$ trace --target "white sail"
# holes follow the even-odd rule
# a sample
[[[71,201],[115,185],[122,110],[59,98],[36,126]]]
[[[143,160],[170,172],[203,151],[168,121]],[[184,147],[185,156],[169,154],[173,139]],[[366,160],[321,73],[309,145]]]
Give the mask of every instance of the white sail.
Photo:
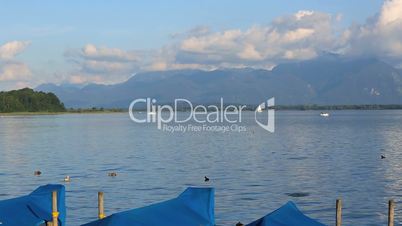
[[[328,117],[331,115],[327,112],[322,112],[321,111],[320,116],[324,117]]]
[[[259,106],[258,106],[256,111],[258,112],[262,112],[263,110],[260,104]]]

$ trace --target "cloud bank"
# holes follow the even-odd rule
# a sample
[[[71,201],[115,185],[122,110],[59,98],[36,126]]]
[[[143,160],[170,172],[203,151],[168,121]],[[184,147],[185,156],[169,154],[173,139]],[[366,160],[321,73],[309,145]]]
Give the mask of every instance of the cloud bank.
[[[299,11],[293,15],[281,17],[274,20],[269,26],[254,26],[244,31],[236,29],[219,32],[212,32],[200,35],[192,35],[180,41],[177,50],[176,61],[182,63],[195,63],[217,67],[232,67],[245,66],[266,68],[284,61],[309,59],[315,57],[322,51],[330,51],[338,48],[337,43],[335,25],[338,19],[329,14],[319,12],[307,11]]]
[[[379,14],[367,20],[366,24],[353,26],[343,32],[344,45],[346,54],[357,56],[369,56],[378,57],[392,62],[399,65],[402,61],[402,0],[389,0],[385,1]]]
[[[0,46],[0,81],[2,84],[2,88],[21,88],[27,85],[30,79],[32,74],[30,70],[26,64],[15,59],[16,56],[24,51],[30,44],[30,42],[24,41],[12,41],[4,44]]]
[[[139,56],[133,51],[127,51],[115,48],[102,47],[98,47],[92,44],[87,44],[82,49],[76,50],[69,50],[64,53],[66,59],[73,63],[75,70],[69,78],[69,82],[74,83],[101,82],[116,82],[120,81],[139,69]]]
[[[81,71],[91,74],[96,73],[99,77],[107,80],[106,76],[112,73],[123,74],[120,78],[128,77],[132,72],[155,70],[190,69],[199,69],[210,70],[223,67],[249,67],[270,69],[274,66],[282,62],[312,59],[324,52],[329,52],[358,57],[377,57],[397,65],[402,65],[402,0],[386,0],[378,14],[368,19],[364,24],[356,25],[341,29],[340,23],[342,16],[306,10],[302,10],[290,15],[279,17],[266,26],[256,25],[244,30],[234,29],[219,31],[212,31],[208,28],[203,26],[197,27],[187,32],[173,35],[173,42],[158,50],[146,51],[127,51],[119,49],[112,49],[90,45],[84,46],[80,57],[85,60],[80,61]]]
[[[204,26],[200,26],[185,32],[174,34],[170,43],[159,49],[147,50],[127,50],[105,46],[99,46],[89,43],[81,48],[65,50],[64,58],[72,65],[67,77],[63,82],[82,83],[94,82],[99,83],[114,83],[126,80],[134,73],[142,71],[147,71],[181,69],[197,69],[212,70],[218,68],[237,67],[249,67],[270,69],[276,65],[283,62],[306,60],[314,58],[325,52],[329,52],[356,57],[377,57],[402,68],[402,0],[385,0],[379,12],[362,24],[355,24],[345,28],[341,26],[342,15],[306,10],[302,10],[290,15],[286,15],[275,19],[267,25],[255,25],[245,29],[231,29],[216,31]],[[21,53],[29,46],[30,42],[13,41],[3,44],[0,48],[0,81],[9,81],[22,82],[27,81],[32,74],[28,67],[22,62],[15,60],[15,56]]]

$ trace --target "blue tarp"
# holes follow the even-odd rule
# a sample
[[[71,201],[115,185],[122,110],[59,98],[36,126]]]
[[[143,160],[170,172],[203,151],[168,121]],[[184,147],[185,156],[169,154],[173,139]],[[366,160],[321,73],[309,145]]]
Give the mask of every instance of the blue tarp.
[[[52,221],[52,191],[57,191],[58,197],[59,225],[61,226],[65,226],[65,218],[66,214],[65,203],[65,187],[62,185],[46,185],[38,188],[30,194],[28,195],[16,198],[5,200],[0,201],[0,226],[36,226],[41,224],[47,221]]]
[[[325,225],[308,217],[301,212],[296,206],[293,202],[290,201],[278,209],[255,221],[245,226],[325,226]]]
[[[101,220],[99,220],[83,225],[84,226],[215,226],[214,213],[214,188],[187,188],[183,193],[176,198],[163,202],[140,208],[114,214]]]

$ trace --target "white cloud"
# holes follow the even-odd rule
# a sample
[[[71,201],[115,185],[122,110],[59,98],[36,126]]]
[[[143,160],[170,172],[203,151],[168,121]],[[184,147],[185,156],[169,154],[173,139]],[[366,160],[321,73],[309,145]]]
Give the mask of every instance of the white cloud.
[[[402,0],[386,0],[383,5],[378,15],[368,20],[368,22],[362,25],[353,26],[344,31],[342,38],[345,46],[344,52],[347,54],[359,56],[372,56],[381,58],[398,63],[402,62]]]
[[[284,34],[283,38],[284,42],[288,42],[290,43],[305,39],[309,37],[314,34],[315,30],[314,29],[304,28],[297,28],[299,29],[291,30]]]
[[[353,25],[348,28],[340,29],[341,14],[332,15],[327,13],[303,10],[291,15],[279,17],[266,26],[253,26],[245,30],[233,29],[216,32],[212,32],[208,29],[204,32],[196,33],[190,33],[175,44],[170,46],[175,51],[171,65],[177,64],[200,65],[204,68],[208,66],[214,68],[227,66],[234,67],[238,66],[261,67],[269,68],[284,61],[294,61],[310,59],[318,56],[323,52],[332,52],[361,57],[377,57],[399,66],[402,62],[402,0],[386,0],[378,14],[360,25]]]
[[[299,60],[305,60],[313,58],[317,56],[317,52],[309,48],[303,48],[299,49],[294,49],[285,51],[283,58],[290,60],[298,59]]]
[[[0,46],[0,81],[3,83],[7,82],[7,87],[14,87],[12,86],[18,87],[17,85],[25,84],[30,79],[32,74],[28,66],[22,62],[15,60],[15,56],[24,51],[31,42],[23,41],[12,41],[4,44]],[[4,87],[0,87],[0,89]]]
[[[73,83],[85,83],[89,82],[104,83],[112,83],[124,81],[126,79],[139,68],[140,52],[132,51],[127,51],[117,48],[103,47],[96,46],[92,44],[88,44],[79,50],[69,50],[65,52],[65,57],[70,61],[74,63],[74,68],[72,74],[68,80]]]
[[[24,64],[20,62],[7,62],[3,63],[0,63],[0,81],[25,81],[30,78],[31,74],[31,72],[28,67]]]
[[[241,51],[238,55],[241,59],[252,60],[261,60],[262,58],[261,54],[258,52],[252,44],[245,44],[243,51]]]
[[[14,58],[15,56],[25,50],[26,47],[29,46],[30,42],[24,41],[10,41],[12,42],[8,42],[0,46],[0,60],[5,60]]]
[[[243,34],[240,30],[228,30],[221,33],[216,33],[203,36],[196,36],[190,37],[182,41],[181,46],[181,50],[192,52],[205,53],[210,53],[215,52],[220,50],[224,51],[225,50],[229,50],[236,47],[237,43],[237,39]]]
[[[201,69],[210,70],[222,67],[253,67],[270,69],[281,62],[305,60],[315,58],[323,52],[332,52],[363,57],[369,57],[373,56],[391,61],[398,65],[402,65],[402,0],[386,0],[377,15],[369,19],[366,23],[341,29],[342,14],[330,14],[316,11],[302,10],[290,15],[281,16],[275,19],[269,24],[252,26],[246,29],[230,29],[218,31],[212,31],[209,27],[199,26],[186,32],[172,35],[172,43],[168,44],[162,48],[149,51],[127,51],[122,49],[96,46],[92,44],[88,44],[78,51],[67,52],[66,55],[68,59],[75,63],[76,67],[70,79],[76,83],[93,81],[107,83],[124,80],[137,71],[184,69]]]
[[[310,16],[314,14],[314,11],[302,10],[298,12],[295,14],[295,16],[297,20],[301,20],[302,18],[306,16]]]
[[[124,62],[108,61],[87,60],[83,62],[83,67],[82,69],[88,72],[93,73],[106,73],[121,72],[125,72],[130,71],[133,67],[134,66],[129,63]]]
[[[380,26],[387,26],[391,24],[396,22],[399,23],[402,18],[402,1],[400,0],[386,0],[381,10],[378,22],[379,27]]]
[[[217,67],[221,67],[225,65],[232,65],[230,66],[242,65],[254,67],[262,67],[283,61],[290,60],[300,60],[312,58],[316,56],[322,51],[330,51],[338,48],[338,43],[335,29],[336,24],[339,20],[339,15],[334,16],[325,13],[309,11],[300,11],[295,14],[278,18],[269,25],[265,26],[254,26],[245,30],[234,29],[218,32],[209,32],[191,35],[179,42],[176,56],[176,63],[182,63],[206,65]]]
[[[87,44],[82,50],[82,56],[88,59],[98,60],[117,61],[136,61],[138,60],[138,56],[133,52],[125,51],[117,48],[97,47],[95,45],[91,44]]]
[[[74,74],[70,76],[67,81],[70,83],[75,84],[93,83],[104,83],[104,79],[100,76],[95,75],[89,76],[85,74]]]

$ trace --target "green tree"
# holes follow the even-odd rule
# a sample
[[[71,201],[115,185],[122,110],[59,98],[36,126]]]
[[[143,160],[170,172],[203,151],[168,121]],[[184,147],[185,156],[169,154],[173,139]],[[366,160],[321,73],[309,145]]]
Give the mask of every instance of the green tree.
[[[38,92],[33,90],[29,88],[24,88],[24,89],[8,91],[9,92],[0,92],[0,112],[4,113],[13,112],[62,112],[66,111],[64,104],[60,101],[56,95],[52,93]]]

